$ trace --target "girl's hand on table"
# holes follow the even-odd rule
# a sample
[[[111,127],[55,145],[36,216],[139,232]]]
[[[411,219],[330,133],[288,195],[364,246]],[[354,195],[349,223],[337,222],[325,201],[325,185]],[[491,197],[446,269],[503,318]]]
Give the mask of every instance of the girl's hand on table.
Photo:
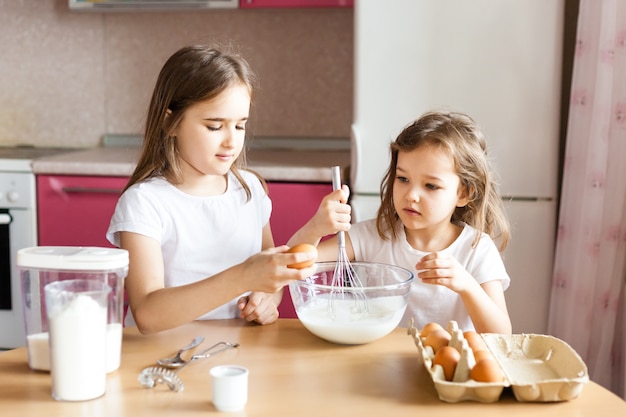
[[[250,322],[253,321],[261,325],[270,324],[274,322],[278,319],[279,315],[278,309],[272,294],[269,294],[261,292],[253,292],[247,296],[241,297],[238,302],[238,307],[240,311],[240,317]]]
[[[291,282],[309,277],[315,272],[315,266],[299,269],[286,267],[290,265],[315,259],[316,254],[309,252],[298,252],[288,253],[289,246],[284,245],[279,247],[266,249],[257,254],[250,257],[242,264],[243,270],[241,276],[250,282],[243,287],[252,289],[251,293],[240,298],[237,305],[240,311],[240,317],[250,322],[254,321],[260,324],[269,324],[274,322],[279,318],[278,305],[282,297],[282,288]]]

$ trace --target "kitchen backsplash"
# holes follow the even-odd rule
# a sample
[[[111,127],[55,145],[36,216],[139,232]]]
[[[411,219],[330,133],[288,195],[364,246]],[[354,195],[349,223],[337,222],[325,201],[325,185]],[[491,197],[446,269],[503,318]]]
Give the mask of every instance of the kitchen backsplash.
[[[349,136],[353,102],[353,10],[344,8],[175,11],[161,12],[115,12],[101,13],[69,11],[66,0],[0,0],[0,145],[31,145],[43,147],[92,147],[100,144],[104,134],[141,134],[148,103],[158,72],[167,58],[180,47],[192,43],[209,43],[228,46],[245,56],[257,74],[260,82],[256,92],[249,127],[251,134],[256,137],[344,139]]]

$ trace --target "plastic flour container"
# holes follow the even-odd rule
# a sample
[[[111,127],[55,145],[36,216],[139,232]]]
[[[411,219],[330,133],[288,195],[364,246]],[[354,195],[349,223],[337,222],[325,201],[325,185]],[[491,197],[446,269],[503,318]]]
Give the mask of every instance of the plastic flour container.
[[[124,280],[128,271],[128,252],[124,249],[92,247],[39,246],[19,250],[17,254],[17,264],[20,276],[23,300],[23,309],[29,367],[34,370],[50,371],[49,328],[46,312],[44,288],[47,284],[58,281],[82,279],[95,280],[109,285],[111,289],[107,299],[106,366],[107,373],[117,370],[120,365],[124,300]]]

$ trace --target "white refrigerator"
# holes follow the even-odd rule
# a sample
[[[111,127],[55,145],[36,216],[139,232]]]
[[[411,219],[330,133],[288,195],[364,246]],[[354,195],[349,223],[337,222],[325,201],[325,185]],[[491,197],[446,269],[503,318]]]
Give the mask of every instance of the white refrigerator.
[[[354,7],[355,51],[354,119],[352,126],[352,156],[350,178],[354,222],[374,217],[379,204],[380,182],[389,162],[389,145],[406,125],[428,110],[445,109],[466,112],[476,120],[485,132],[512,228],[512,238],[503,256],[512,283],[505,293],[514,333],[546,333],[551,284],[557,209],[561,72],[564,4],[559,0],[357,0]]]

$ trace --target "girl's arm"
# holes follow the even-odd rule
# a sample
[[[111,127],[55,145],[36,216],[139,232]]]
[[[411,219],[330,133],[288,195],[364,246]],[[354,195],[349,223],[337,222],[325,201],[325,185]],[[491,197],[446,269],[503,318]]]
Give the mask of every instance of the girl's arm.
[[[269,221],[263,229],[262,248],[264,250],[272,248],[276,245],[273,238],[273,234],[271,228],[270,222]],[[273,297],[276,307],[281,303],[282,299],[283,291],[283,286],[279,290],[273,293]]]
[[[489,333],[512,334],[512,325],[508,314],[501,282],[495,280],[479,284],[475,281],[478,287],[471,290],[460,293],[470,317],[478,333]]]
[[[508,314],[501,282],[497,280],[487,282],[480,284],[473,278],[471,277],[466,281],[470,284],[457,291],[461,297],[475,328],[478,333],[487,333],[512,334],[512,325]]]
[[[164,271],[160,245],[156,240],[132,232],[120,232],[120,247],[129,251],[129,269],[125,284],[131,310],[139,330],[143,333],[151,333],[173,328],[192,321],[247,291],[256,291],[268,293],[274,293],[293,280],[305,278],[313,273],[313,267],[300,270],[285,267],[289,264],[310,259],[309,253],[284,253],[288,247],[270,248],[252,256],[245,261],[213,276],[188,285],[164,288]]]
[[[415,267],[418,272],[416,278],[427,284],[442,285],[459,294],[462,299],[477,332],[482,333],[489,333],[512,334],[512,328],[506,305],[503,288],[499,279],[479,284],[461,264],[451,256],[439,252],[435,252],[422,257]]]
[[[254,292],[247,296],[241,298],[237,304],[241,312],[240,316],[248,321],[254,321],[260,324],[269,324],[274,322],[279,318],[278,307],[282,300],[283,292],[283,286],[279,290],[273,293]],[[263,250],[274,247],[274,240],[269,221],[263,229],[262,246]]]

